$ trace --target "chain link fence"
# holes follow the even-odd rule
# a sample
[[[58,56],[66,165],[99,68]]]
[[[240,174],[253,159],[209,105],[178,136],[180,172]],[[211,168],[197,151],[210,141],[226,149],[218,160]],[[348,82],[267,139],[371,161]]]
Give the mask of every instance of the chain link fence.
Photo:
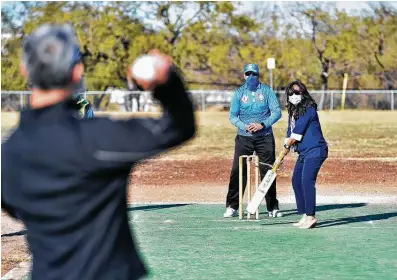
[[[86,99],[90,101],[95,111],[145,112],[158,111],[159,109],[158,103],[152,97],[151,92],[117,90],[103,92],[101,91],[89,91],[84,93]],[[383,110],[394,110],[397,106],[396,90],[347,90],[345,94],[345,109],[364,109]],[[228,110],[233,95],[233,91],[208,90],[192,90],[191,92],[196,110],[205,111],[215,108],[218,110]],[[1,105],[2,111],[17,111],[28,105],[29,99],[30,91],[1,91]],[[340,90],[325,90],[324,110],[337,110],[341,109],[343,92]],[[284,91],[279,90],[275,90],[277,96],[283,108],[285,107],[286,99]],[[314,90],[309,92],[319,105],[323,91],[319,90]]]

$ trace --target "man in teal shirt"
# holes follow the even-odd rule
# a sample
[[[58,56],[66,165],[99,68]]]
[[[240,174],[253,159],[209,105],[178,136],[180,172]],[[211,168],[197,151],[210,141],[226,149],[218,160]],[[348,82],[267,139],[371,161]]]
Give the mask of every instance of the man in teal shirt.
[[[257,64],[247,64],[244,68],[244,72],[245,84],[238,88],[234,93],[231,103],[229,119],[232,124],[238,128],[238,132],[235,141],[235,150],[232,170],[231,171],[229,188],[226,200],[226,211],[224,215],[225,218],[237,216],[239,201],[239,157],[243,155],[252,155],[255,151],[261,163],[260,170],[262,180],[275,161],[275,142],[272,129],[272,125],[278,121],[281,117],[281,108],[277,98],[274,92],[268,85],[259,82],[259,68]],[[280,217],[279,206],[276,191],[276,183],[275,181],[265,197],[268,211],[270,217]],[[247,179],[246,168],[244,168],[243,175],[243,189],[245,190]]]

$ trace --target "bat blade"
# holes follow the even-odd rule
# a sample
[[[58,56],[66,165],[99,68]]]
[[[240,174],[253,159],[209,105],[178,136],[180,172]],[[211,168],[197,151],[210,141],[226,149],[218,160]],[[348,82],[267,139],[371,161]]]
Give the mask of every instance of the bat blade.
[[[268,170],[268,171],[260,184],[253,197],[250,201],[247,206],[246,211],[251,214],[255,214],[255,213],[259,207],[264,198],[274,181],[277,175],[273,170]]]

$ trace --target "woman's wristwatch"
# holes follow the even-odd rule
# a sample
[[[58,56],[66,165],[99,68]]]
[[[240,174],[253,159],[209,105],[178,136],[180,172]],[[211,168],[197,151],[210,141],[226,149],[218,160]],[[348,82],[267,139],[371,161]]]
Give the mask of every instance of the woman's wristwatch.
[[[284,148],[286,149],[290,149],[292,147],[286,144],[284,144]]]

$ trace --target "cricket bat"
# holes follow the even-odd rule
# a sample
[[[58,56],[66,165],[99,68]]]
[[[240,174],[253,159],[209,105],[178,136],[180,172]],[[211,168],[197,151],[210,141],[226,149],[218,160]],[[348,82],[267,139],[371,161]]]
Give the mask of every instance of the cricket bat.
[[[264,198],[272,184],[276,178],[277,174],[277,170],[281,164],[284,157],[285,156],[283,150],[279,155],[274,164],[271,170],[268,170],[265,176],[258,187],[253,197],[250,201],[247,206],[246,211],[251,214],[255,214],[255,213],[259,207]]]

